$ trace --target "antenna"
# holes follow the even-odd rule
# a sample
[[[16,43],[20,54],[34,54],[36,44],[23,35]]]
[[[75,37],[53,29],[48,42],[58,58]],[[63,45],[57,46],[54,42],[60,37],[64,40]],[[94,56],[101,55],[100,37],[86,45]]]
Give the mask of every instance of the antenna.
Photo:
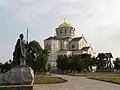
[[[28,44],[28,27],[27,29],[27,46]]]
[[[27,29],[27,40],[26,51],[26,64],[28,61],[28,27]]]

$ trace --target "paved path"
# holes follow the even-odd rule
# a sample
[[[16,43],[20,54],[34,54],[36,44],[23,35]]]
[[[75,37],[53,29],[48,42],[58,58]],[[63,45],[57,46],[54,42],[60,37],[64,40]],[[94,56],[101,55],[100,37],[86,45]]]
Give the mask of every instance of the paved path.
[[[34,85],[34,90],[120,90],[120,85],[110,83],[99,81],[88,79],[87,79],[83,77],[68,76],[62,75],[54,75],[62,78],[63,78],[67,80],[68,80],[68,82],[57,84],[46,84],[38,85]]]

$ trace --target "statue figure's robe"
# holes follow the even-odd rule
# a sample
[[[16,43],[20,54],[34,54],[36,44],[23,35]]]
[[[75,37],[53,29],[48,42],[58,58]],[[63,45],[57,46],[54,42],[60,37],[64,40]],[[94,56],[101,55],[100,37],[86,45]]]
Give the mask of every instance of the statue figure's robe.
[[[13,64],[16,65],[25,65],[25,59],[26,55],[25,46],[24,40],[18,39],[16,44],[14,53],[13,54]]]

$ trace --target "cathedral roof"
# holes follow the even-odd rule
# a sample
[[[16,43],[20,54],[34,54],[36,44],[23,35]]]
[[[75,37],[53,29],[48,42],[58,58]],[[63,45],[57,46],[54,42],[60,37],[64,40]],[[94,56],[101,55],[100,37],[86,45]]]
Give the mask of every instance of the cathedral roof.
[[[68,23],[66,19],[64,19],[64,22],[58,26],[58,28],[69,27],[75,27],[73,25]]]
[[[83,38],[87,44],[86,38],[85,40],[84,36],[81,37],[76,37],[71,40],[72,41],[79,41]]]
[[[49,37],[46,39],[44,40],[49,40],[53,39],[54,40],[58,40],[58,38],[56,36],[52,37],[53,36]]]
[[[87,50],[91,47],[87,46],[89,47],[84,47],[80,50]]]
[[[77,37],[75,38],[74,38],[70,41],[78,41],[82,39],[82,37]]]

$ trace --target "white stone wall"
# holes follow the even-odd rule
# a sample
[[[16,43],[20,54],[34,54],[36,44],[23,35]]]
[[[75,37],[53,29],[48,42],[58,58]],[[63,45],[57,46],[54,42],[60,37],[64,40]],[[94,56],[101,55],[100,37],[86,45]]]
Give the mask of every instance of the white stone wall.
[[[46,67],[47,69],[47,65],[50,64],[52,66],[56,66],[57,65],[56,61],[57,57],[57,53],[60,49],[60,41],[58,40],[50,39],[52,40],[47,40],[43,43],[45,43],[45,45],[50,44],[50,49],[47,51],[49,51],[49,55],[48,60]]]
[[[68,55],[66,56],[72,55],[72,51],[66,51],[62,50],[64,51],[58,51],[58,55]]]
[[[87,46],[87,43],[84,39],[83,37],[79,42],[79,44],[78,48],[80,49]]]
[[[60,40],[61,45],[61,49],[68,50],[69,50],[69,41],[64,40]]]
[[[94,53],[92,48],[89,48],[88,50],[88,54],[91,54],[92,57],[95,56],[95,53]]]
[[[71,38],[75,36],[75,28],[71,27],[68,27],[64,28],[56,28],[56,33],[57,37],[62,38],[71,37]]]
[[[70,45],[70,50],[75,50],[79,49],[79,42],[77,41],[74,41],[70,42],[70,43],[69,47]],[[74,49],[73,46],[73,45],[75,45]]]
[[[82,54],[82,51],[80,50],[76,51],[78,50],[72,52],[73,55],[78,55]]]

